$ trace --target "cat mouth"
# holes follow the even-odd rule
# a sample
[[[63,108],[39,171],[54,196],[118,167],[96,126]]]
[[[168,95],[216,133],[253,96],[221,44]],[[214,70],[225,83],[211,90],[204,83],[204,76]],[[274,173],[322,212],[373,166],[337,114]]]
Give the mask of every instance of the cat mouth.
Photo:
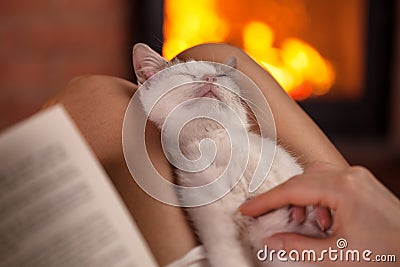
[[[196,97],[203,97],[214,98],[220,100],[220,99],[217,92],[217,86],[216,86],[212,84],[207,84],[203,86],[202,86],[196,95]]]

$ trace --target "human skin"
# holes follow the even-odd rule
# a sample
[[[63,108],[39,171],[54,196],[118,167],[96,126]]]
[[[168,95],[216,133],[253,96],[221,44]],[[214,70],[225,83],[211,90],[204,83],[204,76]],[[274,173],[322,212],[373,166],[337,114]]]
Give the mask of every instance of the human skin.
[[[125,80],[114,77],[97,75],[75,78],[51,101],[47,105],[61,102],[73,119],[107,172],[142,233],[159,264],[165,265],[181,257],[198,244],[196,238],[186,220],[182,210],[157,201],[142,191],[132,178],[126,166],[122,150],[122,124],[125,112],[130,99],[138,86]],[[224,44],[206,44],[191,48],[180,54],[179,57],[224,62],[229,55],[237,58],[238,69],[245,73],[258,85],[269,102],[275,120],[278,138],[284,146],[301,158],[301,163],[305,166],[316,160],[323,160],[347,167],[347,163],[319,128],[289,96],[275,83],[271,80],[271,76],[240,49]],[[151,142],[147,142],[147,147],[150,157],[160,173],[167,179],[172,181],[172,172],[160,146],[160,132],[153,126],[149,124],[146,130],[146,135]],[[330,224],[326,209],[321,209],[323,223],[327,228]],[[302,208],[294,210],[294,217],[301,218],[304,213]]]
[[[302,206],[313,205],[329,207],[335,214],[330,236],[325,238],[313,238],[295,234],[281,233],[265,239],[265,243],[270,249],[290,251],[294,250],[301,251],[309,248],[317,251],[319,256],[321,251],[330,247],[338,249],[336,243],[338,239],[345,238],[348,245],[346,249],[352,250],[357,249],[361,252],[370,249],[373,253],[369,258],[374,259],[375,255],[396,255],[398,261],[400,256],[400,201],[366,169],[362,167],[345,167],[319,162],[308,165],[303,173],[243,204],[240,208],[241,213],[248,216],[258,216],[272,210],[289,204]],[[317,263],[322,266],[371,266],[398,266],[396,262],[368,262],[364,261],[356,262],[332,261],[325,257],[325,261]]]

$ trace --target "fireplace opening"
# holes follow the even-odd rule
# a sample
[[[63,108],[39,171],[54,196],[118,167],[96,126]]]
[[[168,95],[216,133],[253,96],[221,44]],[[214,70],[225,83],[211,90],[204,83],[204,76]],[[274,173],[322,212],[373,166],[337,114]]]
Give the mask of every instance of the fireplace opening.
[[[165,0],[164,34],[163,53],[165,57],[171,58],[183,50],[197,44],[207,42],[226,42],[242,48],[256,61],[272,74],[289,95],[297,100],[301,100],[321,96],[331,99],[340,98],[357,98],[362,93],[364,40],[365,4],[363,0],[351,1],[274,0],[258,1],[224,0],[220,1],[212,0],[191,1],[179,0]]]
[[[249,0],[199,0],[195,1],[175,0],[148,0],[136,2],[136,8],[141,11],[136,17],[135,41],[144,41],[169,59],[188,47],[205,42],[225,42],[242,48],[262,66],[266,68],[282,86],[305,110],[319,125],[333,141],[343,138],[347,139],[361,136],[367,138],[387,135],[388,125],[388,110],[390,98],[392,57],[394,38],[395,1],[351,0],[326,1],[312,0],[267,0],[263,1]]]

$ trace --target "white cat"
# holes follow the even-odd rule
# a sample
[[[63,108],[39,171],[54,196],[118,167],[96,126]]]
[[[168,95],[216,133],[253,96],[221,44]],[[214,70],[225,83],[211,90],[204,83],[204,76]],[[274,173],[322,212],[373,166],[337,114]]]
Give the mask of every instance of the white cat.
[[[208,156],[211,163],[205,170],[198,172],[192,172],[176,169],[176,177],[178,185],[187,186],[201,186],[210,183],[224,171],[228,163],[231,147],[228,134],[223,128],[229,128],[231,138],[243,125],[238,125],[236,120],[231,120],[226,104],[235,111],[238,116],[244,123],[244,128],[248,131],[250,156],[242,179],[229,193],[219,200],[203,206],[186,209],[200,239],[206,250],[208,259],[211,266],[216,267],[226,266],[231,267],[239,267],[264,265],[269,266],[279,266],[281,263],[262,263],[256,259],[256,252],[264,247],[261,239],[279,232],[296,232],[316,236],[326,236],[325,232],[321,231],[316,224],[314,212],[310,208],[306,221],[300,225],[290,221],[290,209],[285,207],[256,218],[246,218],[237,213],[237,209],[246,199],[268,190],[295,175],[301,173],[302,169],[295,159],[280,146],[275,149],[275,141],[264,139],[258,134],[250,132],[247,112],[240,99],[240,89],[235,82],[235,77],[230,77],[229,68],[223,70],[208,62],[199,61],[179,69],[167,68],[184,62],[178,60],[168,62],[145,44],[137,44],[133,49],[133,59],[135,72],[139,83],[142,84],[159,71],[164,70],[149,81],[145,89],[141,88],[139,92],[144,111],[148,114],[150,119],[161,129],[169,113],[182,102],[201,97],[219,100],[205,103],[198,101],[184,107],[185,116],[198,114],[199,110],[203,110],[224,122],[224,126],[210,119],[200,118],[190,121],[181,131],[179,137],[180,150],[187,159],[194,160],[202,156]],[[260,140],[264,141],[263,151],[268,155],[275,152],[273,164],[265,181],[256,192],[250,194],[247,189],[260,156]],[[200,155],[199,147],[202,140],[208,138],[213,139],[217,152],[214,159],[214,153],[204,153]],[[154,96],[179,83],[190,83],[170,92],[154,105]],[[164,147],[171,160],[179,161],[179,157],[171,151]],[[168,130],[163,129],[163,137],[166,141],[177,136],[168,136]],[[240,157],[233,164],[238,167],[242,166],[244,161]],[[191,196],[181,195],[183,204],[189,201]],[[234,90],[233,92],[213,83],[216,82]],[[235,67],[236,60],[230,59],[228,65]],[[189,84],[194,81],[205,81],[199,85]]]

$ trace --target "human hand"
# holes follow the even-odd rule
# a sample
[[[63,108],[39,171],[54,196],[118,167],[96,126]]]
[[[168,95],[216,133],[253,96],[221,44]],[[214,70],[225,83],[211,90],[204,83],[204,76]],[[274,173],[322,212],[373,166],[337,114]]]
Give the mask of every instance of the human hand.
[[[344,168],[324,163],[314,163],[304,170],[304,174],[296,176],[273,189],[254,198],[243,204],[240,208],[241,213],[248,216],[258,216],[274,209],[289,205],[303,206],[310,205],[331,208],[334,213],[332,229],[332,235],[326,238],[320,239],[289,233],[277,234],[265,240],[266,245],[271,249],[289,251],[294,250],[301,251],[307,249],[314,249],[320,256],[322,251],[330,248],[338,250],[337,241],[343,237],[347,242],[347,246],[343,251],[358,249],[360,253],[360,262],[351,262],[338,261],[334,262],[325,254],[324,261],[320,262],[321,266],[331,266],[335,263],[339,266],[364,266],[367,262],[362,259],[362,254],[366,249],[374,253],[366,257],[372,259],[367,266],[395,266],[395,262],[382,263],[372,260],[379,260],[374,256],[393,255],[399,260],[400,254],[400,201],[372,175],[369,171],[362,167],[352,167]]]

